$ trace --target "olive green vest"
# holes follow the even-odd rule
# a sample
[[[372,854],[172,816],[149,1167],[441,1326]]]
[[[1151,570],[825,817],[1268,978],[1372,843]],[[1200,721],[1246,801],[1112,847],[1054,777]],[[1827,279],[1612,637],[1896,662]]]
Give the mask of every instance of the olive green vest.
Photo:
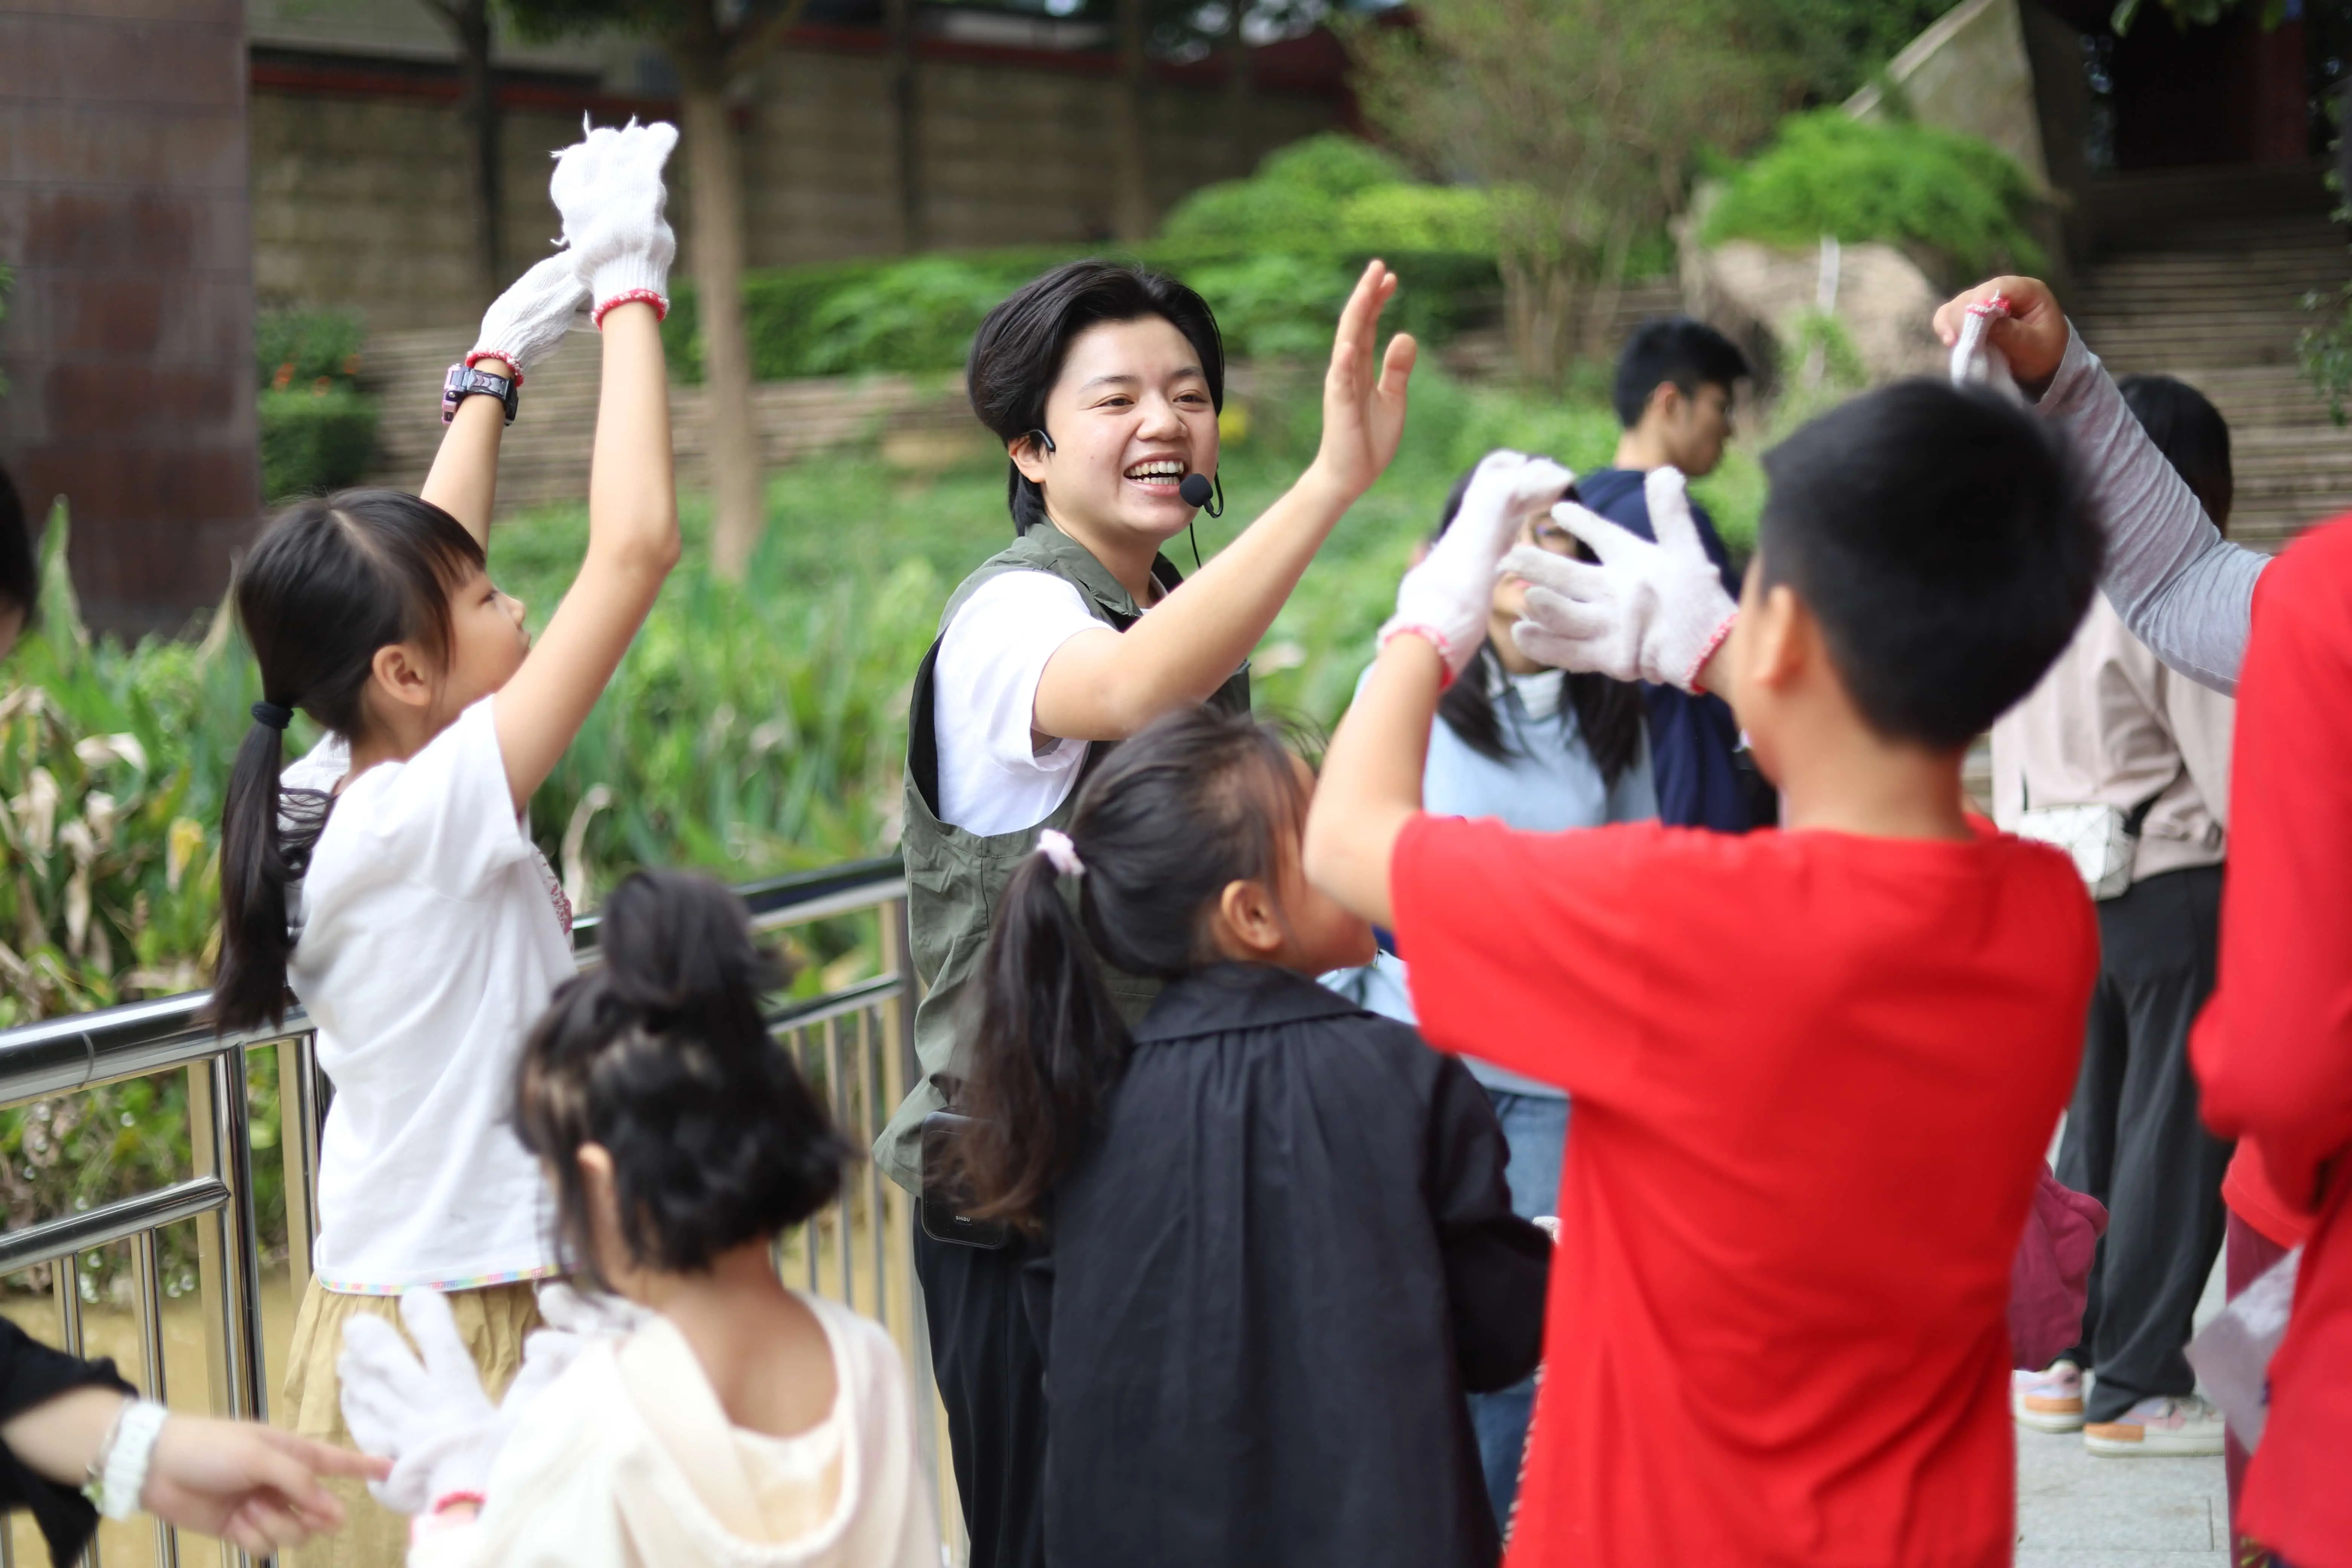
[[[962,581],[940,616],[940,634],[919,665],[911,695],[902,850],[908,883],[908,914],[913,963],[925,989],[913,1026],[921,1076],[875,1145],[875,1157],[887,1175],[911,1193],[920,1193],[919,1148],[922,1121],[949,1102],[944,1086],[958,1040],[957,1013],[985,948],[998,899],[1022,858],[1033,852],[1042,829],[1065,826],[1074,814],[1079,787],[1113,747],[1098,742],[1091,746],[1078,783],[1046,818],[1020,831],[978,836],[939,819],[938,756],[934,719],[934,668],[948,625],[982,584],[1006,571],[1045,571],[1077,587],[1091,614],[1115,630],[1127,630],[1142,614],[1126,588],[1080,543],[1049,525],[1038,524]],[[1158,990],[1158,983],[1106,971],[1114,995],[1130,1024],[1139,1019]],[[1246,663],[1209,700],[1227,711],[1247,711],[1250,703]],[[1151,572],[1165,592],[1182,581],[1174,565],[1156,556]]]

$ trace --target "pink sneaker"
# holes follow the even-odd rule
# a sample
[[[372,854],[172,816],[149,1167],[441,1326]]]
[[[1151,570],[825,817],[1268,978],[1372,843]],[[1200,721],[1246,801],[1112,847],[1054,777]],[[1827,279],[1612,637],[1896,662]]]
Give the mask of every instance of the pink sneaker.
[[[2041,1372],[2018,1371],[2012,1373],[2011,1403],[2014,1418],[2021,1425],[2044,1433],[2072,1433],[2084,1426],[2084,1375],[2075,1363],[2062,1359]]]
[[[2084,1426],[2084,1447],[2091,1453],[2114,1457],[2160,1456],[2218,1456],[2223,1452],[2224,1421],[2214,1405],[2200,1395],[2182,1397],[2155,1396],[2140,1401],[2116,1421]]]

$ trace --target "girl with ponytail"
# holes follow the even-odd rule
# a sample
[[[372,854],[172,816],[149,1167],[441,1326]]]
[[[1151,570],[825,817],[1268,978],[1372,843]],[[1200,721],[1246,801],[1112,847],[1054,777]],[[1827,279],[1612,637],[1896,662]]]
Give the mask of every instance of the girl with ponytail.
[[[384,1321],[353,1322],[342,1376],[352,1427],[362,1449],[394,1462],[386,1489],[454,1499],[418,1531],[410,1568],[663,1565],[667,1568],[927,1568],[939,1563],[939,1531],[914,1439],[911,1400],[899,1354],[884,1329],[839,1304],[784,1288],[772,1260],[775,1240],[835,1199],[852,1152],[762,1021],[761,998],[782,982],[752,939],[740,901],[708,877],[662,871],[635,873],[613,892],[603,916],[600,966],[564,984],[527,1039],[513,1080],[513,1125],[552,1187],[554,1245],[587,1294],[551,1287],[549,1310],[562,1331],[532,1341],[530,1383],[495,1411],[452,1347],[441,1300],[425,1291],[403,1305],[423,1363]]]
[[[641,625],[678,550],[660,321],[662,281],[673,249],[660,175],[676,132],[661,125],[595,132],[560,156],[551,186],[568,247],[532,268],[489,308],[478,347],[452,373],[442,407],[450,426],[420,495],[358,489],[298,503],[272,524],[239,568],[233,598],[263,684],[226,795],[221,863],[223,927],[211,1016],[221,1030],[266,1030],[282,1018],[289,985],[316,1025],[318,1058],[336,1090],[323,1130],[312,1274],[298,1316],[286,1395],[296,1432],[332,1442],[345,1437],[333,1363],[351,1319],[390,1315],[395,1297],[415,1286],[449,1291],[459,1336],[493,1385],[503,1388],[539,1316],[531,1283],[558,1268],[537,1223],[540,1175],[503,1120],[514,1061],[526,1029],[572,970],[567,906],[528,831],[528,801],[562,756]],[[590,540],[575,583],[534,647],[520,604],[496,588],[485,563],[500,437],[527,370],[577,321],[601,329],[604,373],[590,482]],[[405,1523],[351,1488],[351,1529],[304,1563],[379,1568],[404,1555]],[[282,736],[298,710],[327,731],[320,746],[288,768]]]
[[[1066,832],[1051,832],[1011,876],[982,963],[961,1094],[971,1119],[954,1149],[971,1214],[1011,1222],[1026,1239],[1028,1302],[1053,1405],[1044,1477],[1044,1536],[1059,1562],[1122,1564],[1491,1564],[1499,1548],[1464,1394],[1517,1383],[1538,1360],[1549,1250],[1541,1230],[1512,1215],[1501,1132],[1483,1091],[1457,1060],[1428,1050],[1410,1027],[1360,1010],[1312,977],[1370,959],[1372,932],[1304,879],[1300,839],[1313,777],[1274,729],[1254,719],[1186,709],[1125,742],[1081,789]],[[1140,1024],[1123,1026],[1104,968],[1164,984]]]

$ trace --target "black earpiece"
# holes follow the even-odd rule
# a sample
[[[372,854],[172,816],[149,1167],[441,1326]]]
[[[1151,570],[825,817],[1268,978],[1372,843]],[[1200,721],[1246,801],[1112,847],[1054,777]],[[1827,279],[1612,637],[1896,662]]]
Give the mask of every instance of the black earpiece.
[[[1049,434],[1041,427],[1033,429],[1028,434],[1035,439],[1045,454],[1054,455],[1056,451],[1055,446]]]

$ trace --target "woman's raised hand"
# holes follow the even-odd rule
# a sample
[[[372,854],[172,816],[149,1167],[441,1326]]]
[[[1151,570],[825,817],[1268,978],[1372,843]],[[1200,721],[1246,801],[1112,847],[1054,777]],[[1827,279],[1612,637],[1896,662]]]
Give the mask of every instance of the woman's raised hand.
[[[2067,345],[2071,328],[2049,287],[2038,279],[2017,276],[1996,277],[1959,294],[1939,308],[1933,318],[1933,329],[1947,349],[1957,344],[1969,307],[1999,296],[2006,302],[2008,314],[1991,321],[1984,341],[2004,357],[2011,375],[2021,389],[2037,397],[2056,373]]]
[[[1418,353],[1413,337],[1401,332],[1391,340],[1384,357],[1378,354],[1377,330],[1381,314],[1398,287],[1398,278],[1378,259],[1368,263],[1340,316],[1326,380],[1323,433],[1314,468],[1351,503],[1376,481],[1396,454],[1406,413],[1407,384]]]

